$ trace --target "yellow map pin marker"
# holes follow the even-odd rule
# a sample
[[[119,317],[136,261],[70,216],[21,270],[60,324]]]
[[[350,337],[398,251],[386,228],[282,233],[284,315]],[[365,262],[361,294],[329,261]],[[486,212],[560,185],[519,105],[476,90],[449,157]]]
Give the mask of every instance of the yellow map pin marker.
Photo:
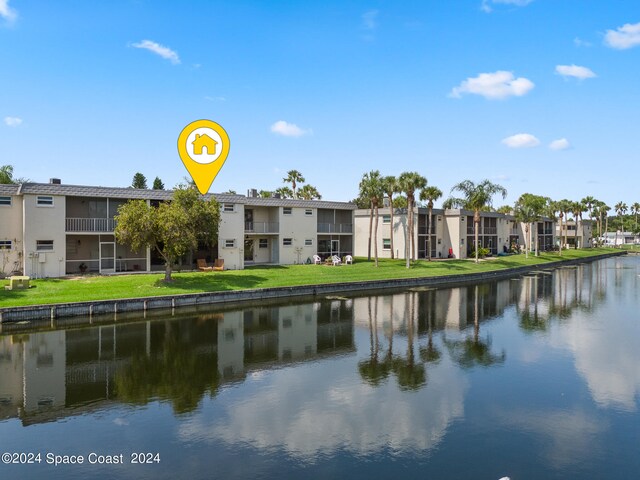
[[[178,139],[178,151],[182,161],[201,194],[206,194],[227,158],[230,146],[229,138],[225,130],[218,124],[209,120],[197,120],[187,125],[181,132]]]

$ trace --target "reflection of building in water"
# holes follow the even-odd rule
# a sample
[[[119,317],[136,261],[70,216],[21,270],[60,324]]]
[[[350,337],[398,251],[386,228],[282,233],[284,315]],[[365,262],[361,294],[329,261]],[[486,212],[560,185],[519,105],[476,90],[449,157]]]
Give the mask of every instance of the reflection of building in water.
[[[185,377],[199,398],[207,388],[214,394],[214,383],[243,378],[247,371],[276,367],[284,364],[355,351],[351,301],[323,302],[311,304],[256,308],[180,318],[172,318],[30,334],[0,337],[0,418],[20,417],[26,425],[99,408],[107,402],[122,401],[143,404],[155,398],[174,400],[171,395],[176,383]],[[206,373],[184,371],[184,364],[195,370],[210,370]]]
[[[406,292],[378,297],[363,297],[354,299],[354,307],[356,323],[368,329],[369,315],[377,316],[377,325],[387,331],[393,326],[394,331],[405,332],[410,318],[416,323],[420,334],[428,331],[429,327],[439,330],[446,329],[462,330],[474,324],[476,313],[480,322],[501,314],[507,306],[513,303],[514,283],[507,280],[459,287],[438,289],[434,288],[418,289]]]
[[[3,417],[15,416],[18,411],[23,411],[27,414],[56,407],[64,407],[66,398],[65,383],[65,331],[46,333],[36,333],[22,336],[4,337],[0,340],[0,406]]]

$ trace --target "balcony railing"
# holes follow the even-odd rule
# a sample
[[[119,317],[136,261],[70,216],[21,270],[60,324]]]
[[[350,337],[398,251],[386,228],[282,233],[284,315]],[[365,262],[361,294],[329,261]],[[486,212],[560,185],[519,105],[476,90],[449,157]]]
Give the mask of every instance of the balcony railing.
[[[279,223],[275,222],[245,222],[245,233],[279,233]]]
[[[483,227],[481,225],[478,229],[478,235],[496,235],[497,233],[497,227]],[[473,235],[474,233],[474,229],[472,225],[471,227],[467,227],[467,234],[469,235]]]
[[[322,223],[318,223],[318,233],[353,233],[353,224],[342,224]]]
[[[113,218],[66,218],[66,232],[113,232],[115,228],[116,223]]]

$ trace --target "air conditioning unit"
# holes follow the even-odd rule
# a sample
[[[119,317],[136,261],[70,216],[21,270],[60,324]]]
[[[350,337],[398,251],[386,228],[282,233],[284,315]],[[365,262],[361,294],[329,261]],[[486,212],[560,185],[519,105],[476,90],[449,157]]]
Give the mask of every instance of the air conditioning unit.
[[[45,263],[46,261],[46,253],[41,252],[39,253],[38,254],[38,262],[41,263]]]

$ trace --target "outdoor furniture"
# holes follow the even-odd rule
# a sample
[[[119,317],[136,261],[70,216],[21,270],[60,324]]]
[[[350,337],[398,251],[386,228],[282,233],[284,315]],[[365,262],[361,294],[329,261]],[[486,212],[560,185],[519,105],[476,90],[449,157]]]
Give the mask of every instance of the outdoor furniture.
[[[198,270],[203,271],[212,271],[214,268],[210,266],[208,266],[206,260],[204,259],[197,259],[197,264]]]
[[[353,264],[353,259],[351,255],[346,255],[345,258],[345,264]]]
[[[213,270],[216,271],[223,271],[224,269],[224,259],[221,259],[219,258],[214,261]]]
[[[334,255],[331,258],[331,259],[333,266],[336,266],[341,264],[342,263],[341,259],[338,256]]]
[[[21,289],[28,289],[29,285],[30,277],[28,276],[10,276],[9,279],[9,285],[4,288],[8,290]]]
[[[321,264],[322,262],[322,261],[321,257],[316,254],[317,255],[313,255],[313,258],[314,264]]]

